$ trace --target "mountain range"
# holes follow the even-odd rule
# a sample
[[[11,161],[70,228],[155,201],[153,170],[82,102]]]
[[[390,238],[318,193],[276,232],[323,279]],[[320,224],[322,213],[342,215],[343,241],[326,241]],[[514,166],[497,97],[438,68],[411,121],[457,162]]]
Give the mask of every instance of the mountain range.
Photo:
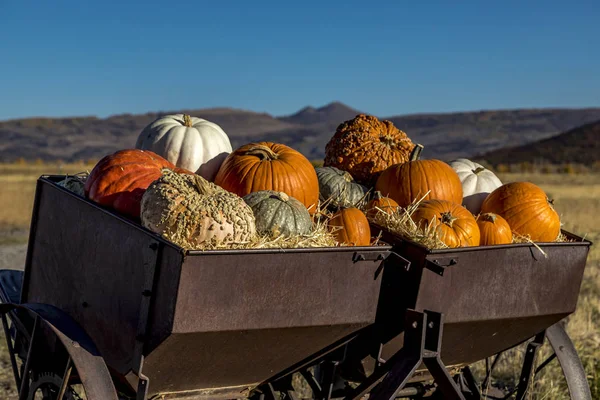
[[[219,124],[228,135],[234,149],[248,142],[262,140],[274,141],[286,144],[301,152],[311,160],[323,160],[326,143],[330,140],[339,124],[354,117],[362,112],[339,102],[333,102],[322,107],[306,107],[291,115],[281,116],[229,108],[217,108],[152,112],[141,114],[122,114],[103,118],[93,117],[29,118],[0,121],[0,162],[11,162],[19,158],[68,161],[85,160],[96,160],[116,150],[133,147],[139,134],[143,128],[162,115],[184,112]],[[580,126],[600,120],[600,108],[563,109],[555,108],[539,109],[489,110],[466,112],[401,115],[378,118],[390,120],[400,129],[406,132],[412,140],[426,146],[422,157],[446,160],[458,157],[492,156],[490,152],[510,146],[522,146],[546,139]]]
[[[570,130],[564,133],[545,139],[524,145],[520,146],[512,146],[497,150],[481,155],[478,158],[494,166],[501,164],[507,164],[507,160],[514,164],[526,162],[533,163],[548,164],[546,163],[555,164],[572,163],[590,166],[600,162],[600,121],[596,121]]]

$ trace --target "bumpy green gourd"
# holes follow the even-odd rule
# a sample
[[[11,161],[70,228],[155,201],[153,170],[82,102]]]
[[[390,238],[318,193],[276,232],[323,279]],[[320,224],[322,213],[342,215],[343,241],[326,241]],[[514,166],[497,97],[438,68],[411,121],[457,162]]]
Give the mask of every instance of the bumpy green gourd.
[[[250,206],[254,213],[257,232],[260,234],[276,237],[280,235],[289,236],[308,235],[312,229],[312,221],[309,213],[305,206],[298,200],[282,192],[266,190],[251,193],[243,197],[244,201]]]
[[[181,174],[165,169],[161,177],[152,183],[144,193],[141,204],[141,221],[143,226],[155,232],[162,234],[172,242],[186,249],[201,248],[209,244],[216,245],[252,240],[256,234],[255,219],[252,211],[242,198],[221,188],[198,175],[186,174]]]
[[[333,208],[346,207],[355,207],[364,197],[368,189],[354,180],[350,173],[341,170],[335,167],[321,167],[316,169],[318,179],[319,183],[320,201],[323,202],[330,200],[330,204]]]

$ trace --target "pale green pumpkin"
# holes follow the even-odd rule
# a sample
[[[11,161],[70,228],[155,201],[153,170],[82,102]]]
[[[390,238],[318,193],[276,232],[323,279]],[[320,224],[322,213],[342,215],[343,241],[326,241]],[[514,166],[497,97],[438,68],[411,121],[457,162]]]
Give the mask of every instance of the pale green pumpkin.
[[[324,202],[328,201],[332,208],[347,207],[355,207],[364,198],[368,188],[356,182],[349,172],[341,170],[335,167],[320,167],[316,169],[319,185],[320,201]]]
[[[242,198],[250,207],[254,213],[257,233],[274,237],[281,235],[289,237],[309,234],[312,229],[312,221],[309,213],[305,206],[298,200],[282,192],[267,190],[251,192]]]

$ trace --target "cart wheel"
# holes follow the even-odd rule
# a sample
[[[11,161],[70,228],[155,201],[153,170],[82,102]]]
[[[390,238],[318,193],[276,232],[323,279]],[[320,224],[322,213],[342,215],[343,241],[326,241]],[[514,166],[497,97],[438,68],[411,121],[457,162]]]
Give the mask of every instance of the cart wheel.
[[[59,400],[59,394],[62,388],[63,378],[55,373],[41,373],[31,381],[27,397],[27,400]],[[67,386],[61,400],[79,400],[83,398],[76,392],[73,386]]]
[[[78,393],[85,394],[84,400],[118,400],[118,395],[108,368],[91,339],[70,316],[53,306],[41,304],[26,304],[2,303],[0,307],[0,311],[13,371],[20,399],[61,400],[72,400],[81,398]],[[8,323],[9,318],[19,332],[18,336],[25,339],[23,343],[15,342]],[[10,313],[15,309],[24,312],[20,317]],[[75,386],[81,386],[80,390],[76,390]],[[27,316],[27,323],[23,324]],[[17,365],[20,359],[21,365]]]
[[[507,399],[566,398],[585,400],[592,399],[584,368],[573,344],[560,322],[546,329],[545,335],[547,346],[544,342],[544,334],[538,335],[527,343],[500,353],[491,358],[477,363],[466,367],[455,378],[467,398],[500,399]],[[545,373],[552,373],[558,376],[552,376],[553,380],[562,375],[568,389],[568,393],[549,392],[553,388],[547,388],[543,381]],[[521,363],[514,361],[519,359]]]

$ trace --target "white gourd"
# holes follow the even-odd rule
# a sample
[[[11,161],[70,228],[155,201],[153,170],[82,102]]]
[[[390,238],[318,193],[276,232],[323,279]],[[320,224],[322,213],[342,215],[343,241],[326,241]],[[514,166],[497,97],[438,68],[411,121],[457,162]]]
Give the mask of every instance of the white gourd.
[[[232,152],[231,144],[227,135],[220,126],[207,120],[183,114],[167,115],[159,118],[146,127],[139,135],[135,147],[139,149],[153,151],[177,166],[193,172],[212,182],[225,158]]]
[[[462,184],[463,192],[463,204],[472,214],[476,215],[480,212],[482,203],[491,192],[502,185],[500,179],[491,171],[485,168],[481,165],[465,158],[459,158],[448,163],[458,175]]]

